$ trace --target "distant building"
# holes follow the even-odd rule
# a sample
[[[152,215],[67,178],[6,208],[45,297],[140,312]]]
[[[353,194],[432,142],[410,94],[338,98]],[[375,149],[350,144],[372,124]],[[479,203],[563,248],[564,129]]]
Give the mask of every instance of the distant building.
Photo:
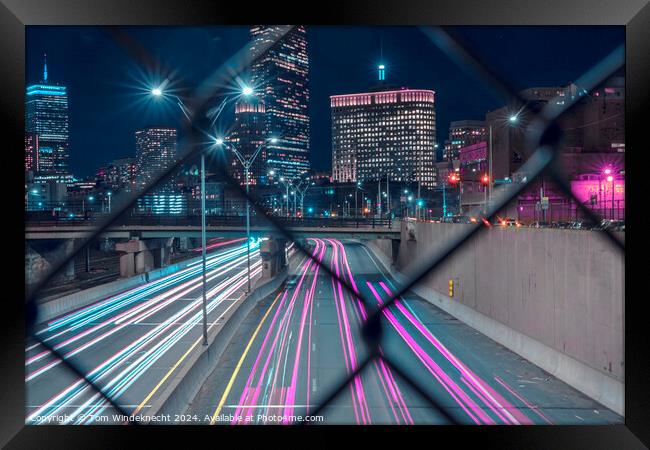
[[[177,156],[177,130],[172,128],[154,126],[139,130],[135,132],[137,171],[136,182],[137,188],[141,189],[153,182],[166,170],[175,163]],[[186,211],[187,204],[185,196],[180,193],[175,185],[175,175],[167,181],[158,185],[149,192],[138,199],[138,211],[143,213],[158,214],[180,214]]]
[[[249,160],[260,146],[262,147],[249,172],[249,184],[254,185],[265,184],[267,179],[267,160],[268,154],[265,125],[265,104],[258,95],[243,96],[235,105],[235,122],[230,140],[245,160]],[[227,156],[228,160],[229,174],[241,184],[245,184],[245,176],[244,169],[241,163],[235,156],[233,152],[228,152]]]
[[[460,148],[485,140],[487,135],[486,123],[484,121],[468,120],[462,120],[460,121],[454,121],[450,123],[449,132],[449,138],[445,143],[443,151],[443,159],[451,161],[452,160],[458,159]]]
[[[400,88],[394,88],[382,83],[380,90],[356,94],[330,96],[332,131],[332,178],[334,182],[343,182],[366,181],[389,177],[391,181],[406,182],[420,182],[423,187],[434,187],[436,183],[435,172],[436,113],[434,99],[435,93],[431,90]],[[380,81],[384,81],[385,69],[380,69]]]
[[[132,191],[136,187],[137,169],[137,160],[133,157],[124,157],[113,160],[106,168],[104,181],[109,188],[116,190]]]
[[[135,132],[137,172],[137,184],[141,188],[147,185],[153,181],[176,161],[177,155],[177,130],[172,128],[162,127],[148,127]]]
[[[34,133],[25,133],[25,171],[26,175],[29,174],[33,179],[34,172],[36,172],[38,167],[38,135]]]
[[[54,84],[48,81],[47,62],[45,59],[44,64],[43,77],[39,83],[28,85],[26,89],[25,106],[25,131],[31,136],[32,142],[39,153],[31,158],[32,170],[37,173],[48,176],[53,180],[69,180],[69,133],[68,94],[65,86]]]
[[[293,179],[308,171],[310,167],[309,157],[310,149],[310,125],[308,112],[310,95],[308,87],[309,77],[309,63],[307,47],[306,31],[304,26],[295,26],[283,36],[260,58],[251,66],[251,74],[254,91],[260,96],[265,106],[265,138],[275,137],[279,139],[277,143],[269,144],[266,157],[267,169],[275,171],[276,177],[283,176],[288,179]],[[251,36],[253,40],[252,50],[275,40],[285,27],[269,25],[256,25],[251,28]]]
[[[601,87],[589,93],[575,84],[564,87],[537,87],[524,90],[519,94],[535,109],[542,108],[551,103],[561,106],[570,101],[577,102],[571,110],[560,118],[558,123],[563,133],[563,146],[560,150],[560,165],[568,177],[575,194],[581,202],[604,217],[624,218],[625,119],[624,90],[624,78],[611,78]],[[520,108],[505,106],[486,115],[486,124],[492,126],[493,160],[493,172],[495,180],[527,181],[531,174],[525,172],[522,166],[535,149],[527,148],[526,137],[531,118],[526,112],[516,115]],[[577,208],[546,176],[534,181],[519,198],[518,202],[507,215],[518,217],[525,221],[540,220],[556,221],[579,219]],[[548,209],[541,209],[541,193],[548,199]],[[514,113],[518,118],[515,123],[508,120]],[[603,175],[606,167],[613,172],[607,176]],[[614,182],[606,182],[609,175]]]

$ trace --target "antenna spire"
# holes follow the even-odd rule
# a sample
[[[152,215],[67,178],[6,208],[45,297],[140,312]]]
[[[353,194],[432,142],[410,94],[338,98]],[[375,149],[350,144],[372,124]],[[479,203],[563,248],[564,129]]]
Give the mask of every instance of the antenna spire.
[[[383,62],[383,35],[380,34],[380,63],[378,66],[378,80],[384,82],[385,80],[385,66]]]
[[[48,78],[47,65],[47,56],[45,52],[44,55],[44,62],[43,77],[43,81],[46,82]]]

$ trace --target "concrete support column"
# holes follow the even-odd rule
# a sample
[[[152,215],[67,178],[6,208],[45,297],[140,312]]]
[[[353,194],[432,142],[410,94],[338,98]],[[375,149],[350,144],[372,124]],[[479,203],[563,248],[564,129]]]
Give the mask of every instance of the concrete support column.
[[[270,239],[263,241],[260,250],[262,261],[262,278],[267,279],[272,278],[278,274],[287,265],[285,248],[286,246],[286,239],[280,239],[270,238]]]
[[[188,237],[180,237],[179,240],[179,247],[180,251],[188,251],[192,249],[191,245],[190,238]]]
[[[147,250],[144,250],[139,252],[135,253],[134,257],[135,269],[136,274],[140,274],[148,272],[154,269],[154,257],[151,251]]]
[[[162,239],[154,239],[142,240],[136,239],[122,243],[118,243],[114,246],[117,251],[126,253],[120,257],[120,277],[127,277],[148,272],[156,268],[161,268],[169,265],[170,261],[171,247],[173,243],[173,238],[166,238]]]

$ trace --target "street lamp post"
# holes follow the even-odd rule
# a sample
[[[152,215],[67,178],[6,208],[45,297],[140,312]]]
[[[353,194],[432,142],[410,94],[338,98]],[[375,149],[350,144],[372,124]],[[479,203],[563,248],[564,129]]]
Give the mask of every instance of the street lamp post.
[[[488,171],[489,183],[487,187],[487,202],[486,211],[488,208],[492,201],[493,187],[493,179],[494,181],[493,172],[493,126],[490,122],[489,127],[488,166]],[[508,121],[509,125],[513,125],[518,123],[519,119],[519,115],[523,108],[516,113],[509,116]]]
[[[208,345],[207,322],[207,302],[206,283],[207,285],[206,276],[206,215],[205,170],[205,156],[203,152],[201,154],[201,224],[202,268],[202,312],[204,320],[203,321],[203,345]]]
[[[206,212],[205,201],[206,197],[205,188],[205,159],[204,152],[201,152],[201,228],[202,250],[202,305],[203,327],[203,345],[208,346],[207,321],[207,308],[206,251]],[[179,108],[189,122],[192,121],[183,102],[178,96],[163,92],[162,87],[156,87],[151,89],[150,94],[158,98],[167,96],[168,95],[175,99]],[[229,97],[226,97],[215,113],[212,122],[216,121],[224,107]],[[241,90],[243,95],[251,95],[253,90],[249,87],[245,87]]]
[[[289,208],[290,208],[289,203],[289,187],[291,184],[291,182],[283,177],[280,177],[279,180],[285,187],[286,189],[285,200],[286,198],[286,217],[290,217],[290,213]]]
[[[245,173],[246,198],[246,223],[247,245],[247,292],[251,293],[251,280],[250,257],[250,242],[251,238],[250,233],[250,203],[248,198],[249,194],[250,176],[250,170],[255,160],[256,159],[265,143],[259,145],[250,158],[245,159],[232,143],[230,143],[230,147],[233,152],[242,165]],[[216,143],[221,146],[224,142],[223,139],[217,139]],[[268,140],[273,143],[277,142],[277,138],[272,138]]]

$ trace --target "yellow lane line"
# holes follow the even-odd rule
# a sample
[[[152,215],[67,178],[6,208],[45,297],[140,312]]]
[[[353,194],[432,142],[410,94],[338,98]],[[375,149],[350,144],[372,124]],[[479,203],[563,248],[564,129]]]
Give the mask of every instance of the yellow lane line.
[[[233,372],[219,403],[211,419],[210,424],[214,424],[231,390],[235,380],[246,357],[257,335],[266,319],[280,296],[282,293],[280,291],[268,309],[252,335]]]
[[[134,415],[138,413],[147,403],[167,379],[177,368],[199,343],[201,343],[204,337],[199,337],[194,343],[182,356],[169,370],[156,386],[154,388],[138,406],[132,414]],[[222,313],[220,317],[227,313],[229,309],[233,307],[237,302],[235,301]],[[218,319],[212,323],[208,329],[209,331],[218,324]]]

